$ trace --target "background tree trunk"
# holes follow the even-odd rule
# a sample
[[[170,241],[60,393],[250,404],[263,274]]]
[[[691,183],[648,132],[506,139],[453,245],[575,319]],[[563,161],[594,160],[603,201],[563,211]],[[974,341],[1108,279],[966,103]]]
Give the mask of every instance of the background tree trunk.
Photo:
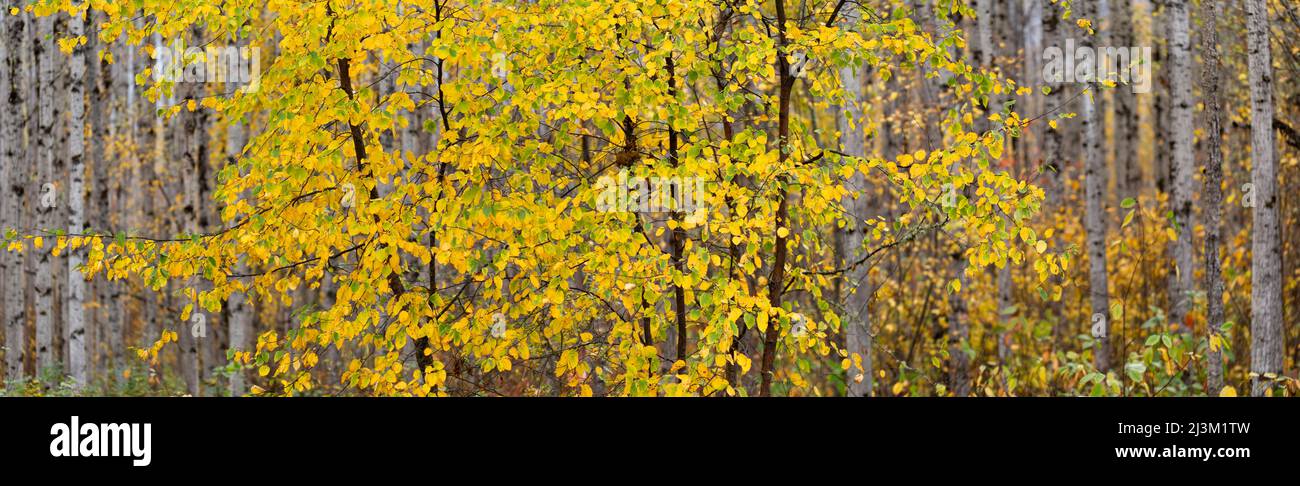
[[[104,55],[112,52],[111,45],[98,43],[98,23],[103,20],[102,14],[92,13],[86,56],[89,78],[86,84],[92,89],[89,103],[92,138],[90,142],[89,156],[93,178],[93,186],[90,199],[92,206],[89,217],[94,230],[98,233],[110,232],[115,226],[112,216],[122,214],[118,194],[111,182],[116,182],[117,177],[111,177],[106,145],[116,136],[119,105],[113,90],[113,80],[121,76],[117,67],[124,63],[119,59],[112,65]],[[91,342],[96,355],[102,354],[102,359],[92,359],[92,366],[100,366],[111,372],[117,370],[119,365],[117,357],[124,352],[121,339],[120,283],[99,277],[93,280],[95,311],[90,314],[94,338]]]
[[[850,367],[846,377],[847,395],[858,397],[872,395],[873,388],[872,338],[870,328],[870,310],[869,303],[873,290],[869,278],[870,263],[865,263],[850,270],[846,275],[847,293],[844,297],[844,310],[845,346],[851,360],[854,355],[860,356],[863,370],[860,379],[855,367]],[[861,66],[851,66],[840,69],[840,78],[848,93],[846,103],[847,116],[841,112],[838,117],[841,149],[847,154],[860,157],[865,155],[865,142],[863,134],[863,124],[867,122],[861,109],[865,68]],[[862,258],[864,250],[863,246],[866,233],[864,222],[870,217],[866,175],[856,171],[849,181],[850,189],[855,194],[845,198],[842,202],[848,213],[846,217],[852,222],[843,229],[845,262],[852,263]]]
[[[1192,302],[1191,292],[1195,290],[1193,282],[1193,249],[1191,239],[1194,229],[1192,207],[1192,195],[1194,180],[1192,97],[1190,26],[1188,7],[1186,0],[1168,0],[1166,4],[1169,26],[1169,72],[1171,101],[1169,115],[1170,145],[1172,153],[1172,164],[1170,172],[1172,178],[1171,207],[1176,223],[1177,238],[1171,244],[1171,250],[1175,263],[1175,272],[1169,277],[1170,321],[1184,327],[1184,319]]]
[[[228,349],[244,352],[252,352],[254,307],[242,292],[234,292],[229,298],[227,309],[229,327],[228,338]],[[247,131],[240,121],[231,121],[226,131],[225,153],[228,164],[236,164],[247,139]],[[231,396],[241,396],[247,392],[246,375],[242,370],[235,370],[229,380],[229,392]],[[248,268],[247,264],[241,263],[238,267],[241,273],[247,273]]]
[[[37,21],[37,34],[33,44],[33,55],[39,64],[38,76],[35,83],[38,87],[38,124],[35,136],[37,148],[36,152],[38,160],[36,186],[40,188],[35,210],[37,231],[43,233],[57,228],[55,215],[58,198],[57,189],[53,182],[58,175],[56,168],[55,123],[60,118],[53,87],[56,74],[57,51],[54,47],[54,18],[41,16]],[[55,344],[56,323],[54,313],[54,264],[48,247],[34,251],[34,303],[36,334],[37,373],[42,376],[55,369],[58,360]],[[47,238],[45,245],[53,244],[52,238]]]
[[[1111,90],[1113,117],[1113,139],[1110,146],[1113,150],[1114,184],[1117,192],[1111,203],[1117,203],[1125,199],[1138,197],[1141,185],[1142,173],[1137,153],[1138,120],[1137,98],[1132,85],[1120,85],[1117,89]],[[1122,49],[1137,45],[1132,23],[1132,8],[1129,0],[1112,0],[1111,10],[1110,41],[1113,46]],[[1129,65],[1118,65],[1120,78],[1136,85],[1136,80],[1124,73],[1131,73],[1130,66],[1141,61],[1137,59],[1129,59]]]
[[[1155,80],[1153,112],[1154,131],[1156,138],[1156,145],[1153,151],[1153,176],[1154,194],[1167,191],[1170,174],[1172,151],[1172,135],[1169,122],[1169,115],[1171,99],[1169,69],[1169,50],[1172,46],[1170,40],[1169,8],[1163,5],[1164,1],[1155,1],[1152,7],[1154,13],[1152,17],[1153,57]]]
[[[1266,395],[1272,385],[1265,374],[1281,374],[1283,365],[1283,346],[1280,236],[1277,193],[1277,163],[1275,157],[1273,120],[1274,114],[1272,91],[1272,67],[1267,6],[1265,0],[1243,0],[1246,8],[1249,83],[1251,104],[1252,178],[1255,200],[1252,212],[1251,333],[1251,372],[1257,374],[1252,381],[1252,396]]]
[[[28,126],[24,103],[24,87],[32,82],[24,68],[22,51],[29,33],[26,14],[10,15],[3,15],[4,37],[4,64],[0,73],[0,94],[3,104],[0,113],[0,143],[4,144],[0,152],[0,231],[17,230],[22,227],[27,183],[20,168],[28,166],[25,151],[24,129]],[[0,318],[5,328],[5,379],[11,381],[23,378],[26,353],[26,331],[27,319],[24,295],[27,288],[23,254],[0,249],[0,285],[3,289],[3,313]]]
[[[1091,83],[1088,87],[1091,91],[1080,98],[1082,106],[1080,117],[1084,132],[1085,183],[1085,229],[1087,233],[1087,252],[1089,263],[1089,282],[1090,306],[1092,313],[1090,324],[1096,324],[1099,315],[1106,329],[1103,334],[1094,335],[1094,366],[1103,372],[1109,368],[1110,359],[1109,332],[1109,298],[1106,250],[1107,246],[1107,228],[1105,207],[1106,167],[1101,145],[1104,137],[1104,121],[1098,107],[1100,96],[1097,83]],[[1085,18],[1093,18],[1096,14],[1096,3],[1088,2]],[[1094,45],[1091,39],[1086,39],[1085,44]]]
[[[178,164],[182,206],[180,228],[185,235],[199,234],[207,229],[207,222],[208,132],[209,120],[207,109],[197,105],[205,93],[205,83],[209,75],[202,66],[186,66],[185,71],[186,81],[177,85],[178,101],[182,109],[173,121],[172,137],[168,140],[174,148],[173,164]],[[196,301],[183,297],[177,308],[192,304],[194,306],[189,320],[182,322],[179,334],[180,356],[179,370],[191,395],[198,396],[203,394],[202,384],[206,375],[205,348],[212,339],[209,318]],[[186,46],[205,46],[205,34],[201,26],[189,29],[189,40]],[[202,292],[209,284],[202,281],[194,281],[195,292]],[[190,103],[196,104],[191,111]]]
[[[69,171],[68,176],[68,235],[78,235],[84,233],[85,219],[85,90],[84,80],[86,69],[85,46],[77,42],[69,60],[70,76],[65,101],[69,113],[68,128]],[[85,385],[89,376],[85,324],[85,279],[78,269],[86,257],[84,248],[73,248],[70,244],[67,250],[67,278],[64,313],[68,343],[68,369],[75,389],[79,389]],[[68,22],[70,36],[75,39],[84,34],[84,19],[73,17]]]
[[[1221,243],[1221,217],[1223,172],[1221,143],[1222,131],[1221,121],[1219,40],[1217,30],[1218,2],[1206,1],[1202,3],[1203,26],[1202,31],[1202,90],[1206,117],[1203,213],[1205,229],[1204,253],[1205,257],[1205,283],[1207,303],[1206,336],[1221,336],[1224,321],[1223,296],[1224,291],[1219,247]],[[1224,385],[1223,372],[1223,352],[1212,344],[1207,352],[1207,383],[1206,394],[1217,397]]]

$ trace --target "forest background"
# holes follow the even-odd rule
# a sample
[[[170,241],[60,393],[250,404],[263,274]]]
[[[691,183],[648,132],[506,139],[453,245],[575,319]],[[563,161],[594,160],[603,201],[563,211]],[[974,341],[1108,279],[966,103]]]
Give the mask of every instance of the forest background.
[[[8,1],[0,26],[0,323],[3,327],[4,395],[263,395],[1152,396],[1295,395],[1300,282],[1297,115],[1300,16],[1290,0],[907,0],[316,0]]]

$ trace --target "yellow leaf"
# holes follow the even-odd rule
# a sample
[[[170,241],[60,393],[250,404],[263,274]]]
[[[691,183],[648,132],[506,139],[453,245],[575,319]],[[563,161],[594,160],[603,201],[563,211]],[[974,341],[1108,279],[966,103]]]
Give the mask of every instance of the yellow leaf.
[[[1230,386],[1225,386],[1220,392],[1219,397],[1234,397],[1238,396],[1236,391],[1234,387]]]
[[[752,364],[752,360],[743,354],[737,353],[735,358],[736,362],[740,365],[742,374],[748,372]]]

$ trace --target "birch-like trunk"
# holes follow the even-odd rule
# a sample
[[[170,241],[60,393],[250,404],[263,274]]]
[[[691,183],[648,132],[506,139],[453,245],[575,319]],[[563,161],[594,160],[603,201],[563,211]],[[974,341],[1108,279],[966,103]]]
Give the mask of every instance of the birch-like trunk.
[[[1042,54],[1044,50],[1043,0],[1022,0],[1024,10],[1021,16],[1022,24],[1023,69],[1021,81],[1031,86],[1045,82],[1042,75]],[[1041,130],[1029,129],[1022,132],[1021,151],[1022,168],[1032,168],[1039,166],[1042,155]],[[1024,117],[1036,116],[1044,112],[1042,95],[1036,89],[1021,97],[1018,107]]]
[[[1243,0],[1246,8],[1248,64],[1251,108],[1252,181],[1254,198],[1252,237],[1251,307],[1251,346],[1252,396],[1266,395],[1271,387],[1269,375],[1281,375],[1283,364],[1283,346],[1281,270],[1282,262],[1277,193],[1277,169],[1273,123],[1272,72],[1268,14],[1266,0]]]
[[[844,278],[847,285],[844,301],[844,320],[845,346],[851,360],[856,356],[860,357],[862,369],[860,374],[852,365],[847,374],[847,396],[871,396],[873,388],[872,336],[870,330],[870,309],[869,304],[872,288],[869,278],[869,263],[863,263],[848,271]],[[851,66],[840,69],[840,78],[847,92],[846,108],[847,114],[842,113],[838,116],[841,149],[847,154],[860,157],[865,155],[865,140],[863,126],[866,122],[861,106],[865,68],[861,66]],[[848,182],[850,191],[854,192],[857,197],[849,196],[842,201],[851,222],[844,230],[844,253],[848,264],[856,262],[863,257],[865,250],[863,246],[866,232],[864,223],[870,216],[867,194],[867,177],[859,172],[855,172]]]
[[[1091,91],[1080,98],[1085,166],[1085,207],[1084,224],[1086,233],[1086,247],[1089,263],[1089,288],[1091,315],[1088,326],[1094,330],[1094,366],[1101,371],[1109,369],[1110,358],[1109,333],[1109,300],[1106,250],[1107,246],[1107,225],[1105,215],[1105,206],[1107,179],[1105,160],[1101,145],[1104,140],[1104,120],[1098,107],[1100,96],[1097,83],[1092,83],[1087,87]],[[1096,3],[1089,3],[1085,15],[1090,17],[1095,15]],[[1092,46],[1092,38],[1087,38],[1084,43]]]
[[[4,103],[0,115],[0,143],[4,144],[0,152],[0,231],[16,230],[23,225],[22,217],[27,185],[20,167],[28,166],[24,153],[23,128],[27,126],[24,108],[24,86],[31,81],[24,69],[22,47],[27,45],[24,40],[28,33],[26,14],[4,16],[3,66],[0,75],[0,97]],[[5,379],[11,381],[23,378],[26,353],[26,306],[24,295],[26,284],[23,253],[0,250],[0,284],[3,290],[3,313],[0,318],[5,328]]]
[[[1113,128],[1113,139],[1112,143],[1115,184],[1117,192],[1113,201],[1118,202],[1130,197],[1135,198],[1139,195],[1142,173],[1137,154],[1138,119],[1137,98],[1132,85],[1121,85],[1112,92]],[[1112,25],[1110,39],[1113,46],[1123,49],[1136,45],[1132,19],[1132,8],[1130,0],[1111,0]],[[1128,59],[1129,64],[1115,63],[1118,68],[1117,75],[1130,83],[1137,84],[1137,80],[1124,73],[1131,73],[1130,66],[1140,62],[1138,59]]]
[[[252,330],[254,308],[243,292],[235,292],[230,295],[227,306],[229,328],[228,337],[228,349],[244,352],[252,352]],[[236,164],[247,139],[247,131],[240,121],[232,119],[226,130],[226,139],[225,152],[228,164]],[[242,370],[236,370],[229,379],[229,392],[231,396],[241,396],[247,392],[246,376]],[[242,262],[236,268],[240,274],[249,273],[247,264]]]
[[[38,91],[37,128],[35,133],[37,164],[37,177],[33,186],[40,190],[35,196],[35,210],[36,228],[39,233],[55,229],[55,213],[59,200],[54,181],[58,174],[55,169],[55,123],[59,116],[54,89],[56,54],[53,44],[54,28],[54,19],[50,17],[40,17],[36,20],[37,31],[33,46],[33,56],[38,64],[38,73],[35,81]],[[43,242],[44,248],[34,249],[33,279],[37,367],[38,376],[54,370],[57,364],[57,351],[55,347],[54,284],[53,262],[48,245],[54,242]]]
[[[104,20],[103,14],[92,13],[86,56],[88,79],[87,86],[91,87],[89,101],[92,138],[89,143],[89,158],[93,180],[89,198],[90,210],[90,223],[97,232],[106,232],[115,227],[114,216],[122,213],[118,203],[118,194],[111,182],[116,182],[110,176],[106,145],[117,130],[116,123],[122,119],[116,114],[117,99],[113,94],[113,81],[122,77],[116,73],[121,62],[109,64],[100,53],[109,53],[112,46],[98,42],[98,23]],[[92,367],[99,366],[111,373],[119,368],[118,357],[126,351],[121,345],[121,308],[119,290],[121,283],[99,278],[93,281],[93,295],[97,305],[93,313],[88,313],[93,338],[90,342],[93,355],[103,353],[102,357],[92,356]]]
[[[1013,282],[1011,268],[1013,263],[1009,259],[1000,266],[992,269],[993,278],[996,286],[996,304],[998,312],[998,323],[996,327],[997,361],[1000,371],[999,382],[1006,388],[1008,363],[1011,357],[1010,348],[1011,324],[1014,319],[1012,302]],[[980,60],[982,68],[992,71],[1001,47],[1016,44],[1008,41],[1007,36],[1013,32],[1008,22],[1013,16],[1015,2],[1006,2],[986,7],[994,17],[992,26],[996,32],[980,33],[983,42],[988,43],[984,58]],[[1000,112],[1004,97],[990,94],[989,103],[989,113]],[[1008,138],[1007,144],[1015,143],[1015,139]],[[1013,148],[1012,153],[1017,155],[1018,151]],[[997,166],[1003,161],[994,161]],[[1015,167],[1011,165],[1011,171],[1016,171]]]
[[[1170,171],[1172,181],[1170,202],[1176,224],[1177,237],[1171,244],[1171,252],[1175,265],[1174,274],[1169,277],[1170,321],[1182,325],[1192,301],[1191,294],[1194,290],[1193,277],[1193,251],[1191,239],[1194,227],[1192,219],[1192,194],[1194,182],[1193,130],[1190,28],[1189,12],[1186,0],[1169,0],[1166,4],[1169,26],[1169,70],[1170,90],[1169,123],[1172,164]]]
[[[68,62],[70,77],[65,95],[66,108],[69,113],[67,130],[69,166],[68,177],[68,235],[78,235],[84,232],[85,220],[85,87],[83,83],[86,69],[85,45],[77,43]],[[70,244],[67,257],[66,290],[64,297],[64,316],[67,328],[65,333],[68,341],[68,369],[74,388],[79,389],[87,383],[88,367],[85,322],[85,277],[78,271],[85,258],[85,247],[73,248]],[[68,20],[69,34],[73,39],[84,35],[84,19],[74,17]]]
[[[1042,167],[1051,190],[1046,191],[1049,207],[1059,207],[1065,193],[1061,172],[1063,168],[1063,158],[1061,152],[1064,142],[1064,133],[1059,129],[1049,127],[1045,121],[1039,125],[1042,133]],[[1065,49],[1061,33],[1062,28],[1058,4],[1042,4],[1043,45]],[[1063,95],[1063,70],[1057,70],[1054,77],[1049,77],[1045,68],[1041,74],[1045,85],[1050,89],[1044,97],[1044,112],[1057,109],[1066,101]],[[1048,0],[1033,0],[1040,3]],[[1041,57],[1041,53],[1035,55]]]
[[[206,109],[197,104],[205,94],[205,84],[208,74],[200,64],[185,67],[185,81],[177,86],[178,102],[183,108],[173,121],[172,139],[168,140],[174,151],[172,163],[177,165],[180,171],[182,202],[180,229],[187,235],[199,234],[207,228],[206,194],[208,167],[208,117]],[[194,305],[189,320],[182,322],[179,334],[180,357],[179,370],[191,395],[198,396],[202,394],[202,384],[205,374],[205,346],[212,340],[209,319],[198,304],[186,298],[177,306]],[[189,31],[189,45],[204,46],[205,35],[202,27],[194,26]],[[204,291],[207,283],[199,278],[191,282],[196,292]],[[192,112],[188,106],[191,101],[196,104]]]

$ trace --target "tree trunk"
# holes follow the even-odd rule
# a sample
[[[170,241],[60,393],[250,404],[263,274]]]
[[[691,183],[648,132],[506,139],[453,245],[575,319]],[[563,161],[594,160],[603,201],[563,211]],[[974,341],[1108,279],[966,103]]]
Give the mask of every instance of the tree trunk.
[[[70,115],[68,123],[68,154],[69,160],[68,183],[68,235],[78,235],[85,231],[85,86],[83,82],[86,73],[85,44],[76,43],[69,61],[70,77],[65,95],[66,107]],[[75,389],[79,389],[87,383],[88,367],[85,322],[85,278],[78,270],[85,258],[85,247],[73,248],[70,244],[67,257],[66,290],[64,298],[64,317],[67,327],[66,334],[68,341],[68,369]],[[84,34],[84,20],[74,16],[68,22],[71,38],[78,38]]]
[[[1204,253],[1205,257],[1205,286],[1207,294],[1207,312],[1206,333],[1212,340],[1216,336],[1222,336],[1222,326],[1224,322],[1223,295],[1224,291],[1219,247],[1221,243],[1222,182],[1223,178],[1221,141],[1222,131],[1220,116],[1221,109],[1219,40],[1217,31],[1218,2],[1206,1],[1202,4],[1203,28],[1202,34],[1203,48],[1202,88],[1206,121],[1203,213],[1205,229]],[[1206,394],[1217,397],[1224,385],[1223,376],[1223,352],[1213,343],[1207,352],[1207,383]]]
[[[1042,77],[1042,64],[1041,54],[1044,49],[1043,0],[1027,0],[1023,3],[1025,9],[1021,17],[1024,60],[1022,78],[1026,82],[1047,82]],[[1042,156],[1042,135],[1039,130],[1030,129],[1023,131],[1020,145],[1021,167],[1031,169],[1039,166]],[[1022,97],[1019,109],[1026,117],[1036,116],[1044,112],[1042,96],[1036,89]]]
[[[1043,133],[1042,142],[1042,151],[1043,157],[1042,168],[1050,185],[1051,190],[1046,191],[1051,205],[1059,207],[1065,193],[1065,189],[1062,176],[1063,165],[1062,149],[1064,145],[1064,133],[1059,129],[1049,127],[1046,122],[1038,124]],[[1061,49],[1066,48],[1062,42],[1062,32],[1059,4],[1042,4],[1043,42],[1044,46],[1054,46]],[[1056,70],[1056,77],[1048,77],[1044,65],[1044,81],[1049,90],[1048,94],[1044,96],[1044,112],[1052,110],[1060,110],[1065,100],[1063,96],[1063,70]],[[1037,0],[1042,2],[1047,0]]]
[[[1097,83],[1089,83],[1090,92],[1081,97],[1081,116],[1084,133],[1085,183],[1085,218],[1086,244],[1089,263],[1089,280],[1091,316],[1090,323],[1095,341],[1094,348],[1094,366],[1101,371],[1109,369],[1110,358],[1109,339],[1109,299],[1106,249],[1107,245],[1107,227],[1105,215],[1106,168],[1102,150],[1104,121],[1098,108],[1100,97]],[[1095,17],[1096,10],[1083,14],[1088,17]],[[1085,43],[1091,45],[1093,40],[1087,39]],[[1087,6],[1095,9],[1096,5],[1091,3]]]
[[[843,303],[844,310],[845,348],[851,360],[857,355],[861,361],[862,371],[860,375],[854,366],[850,367],[846,377],[847,396],[871,396],[874,384],[869,304],[872,288],[869,278],[869,264],[864,263],[848,271],[846,276],[847,290]],[[860,157],[865,155],[865,142],[863,134],[863,125],[868,122],[863,115],[861,106],[865,67],[851,66],[840,69],[840,78],[847,91],[846,109],[838,115],[841,150],[850,155]],[[847,211],[846,218],[852,222],[843,229],[844,261],[851,263],[856,262],[862,258],[865,250],[863,246],[866,234],[865,221],[871,217],[867,194],[867,177],[856,171],[849,181],[849,190],[857,196],[846,196],[842,202]]]
[[[123,212],[118,205],[117,191],[112,190],[106,146],[111,136],[116,134],[116,123],[121,118],[116,115],[116,98],[113,94],[113,79],[121,79],[115,68],[120,62],[111,65],[102,56],[111,51],[111,45],[98,43],[98,23],[104,19],[103,15],[92,13],[86,58],[89,78],[87,84],[92,89],[89,102],[92,138],[90,142],[89,157],[93,175],[91,224],[96,232],[107,232],[114,227],[113,216]],[[92,366],[101,366],[110,373],[118,369],[118,358],[126,350],[122,346],[120,335],[120,295],[116,294],[121,283],[100,278],[93,280],[94,298],[97,306],[89,327],[94,330],[91,348],[94,354],[103,353],[102,360],[92,356]]]
[[[787,238],[780,235],[780,229],[788,224],[788,195],[784,186],[785,180],[778,180],[777,207],[773,232],[776,236],[775,241],[773,264],[768,283],[768,296],[770,307],[780,308],[784,289],[785,266],[788,254]],[[788,152],[783,145],[788,144],[791,93],[794,79],[790,74],[790,67],[785,55],[778,55],[776,63],[778,98],[778,125],[777,129],[778,159],[778,166],[784,166],[788,159]],[[770,396],[779,334],[779,325],[775,322],[770,322],[764,334],[761,368],[760,396]],[[776,0],[778,47],[783,50],[787,47],[785,0]]]
[[[243,292],[235,292],[230,295],[227,306],[229,328],[228,337],[228,349],[245,352],[252,352],[252,330],[254,306],[248,301],[248,297]],[[236,164],[248,137],[247,130],[239,120],[230,120],[226,132],[225,156],[227,164]],[[247,392],[245,372],[237,370],[231,376],[229,382],[229,392],[231,396],[240,396]],[[247,273],[248,267],[246,263],[242,263],[237,267],[239,273]]]
[[[1121,86],[1112,91],[1113,127],[1113,159],[1116,193],[1116,202],[1131,197],[1135,198],[1139,196],[1142,173],[1137,156],[1137,151],[1138,121],[1137,98],[1131,86]],[[1132,9],[1130,0],[1113,0],[1111,14],[1114,21],[1110,39],[1114,46],[1123,49],[1137,45],[1132,22]],[[1132,75],[1131,65],[1140,61],[1136,59],[1128,59],[1129,65],[1117,65],[1119,75],[1128,82],[1136,84],[1136,80]]]
[[[1170,176],[1170,169],[1173,165],[1170,158],[1172,153],[1171,141],[1172,135],[1169,128],[1170,85],[1169,66],[1170,32],[1169,9],[1157,3],[1151,7],[1154,14],[1152,18],[1152,32],[1154,48],[1154,71],[1156,75],[1154,90],[1153,111],[1154,132],[1156,139],[1153,155],[1154,189],[1157,194],[1168,190],[1168,184]]]
[[[54,19],[50,17],[41,17],[36,20],[38,30],[33,46],[34,58],[39,63],[38,80],[38,104],[37,129],[35,135],[38,161],[36,187],[40,188],[36,205],[36,231],[41,232],[52,232],[56,227],[55,215],[58,199],[54,180],[57,176],[55,148],[55,122],[60,118],[52,81],[55,77],[56,52],[53,48]],[[53,262],[48,245],[53,244],[52,238],[47,238],[51,241],[34,250],[34,303],[36,334],[37,372],[41,376],[56,369],[57,362],[57,351],[55,347],[54,284]]]
[[[1192,219],[1192,197],[1194,177],[1192,94],[1190,30],[1189,12],[1186,0],[1169,0],[1166,4],[1169,26],[1169,73],[1171,101],[1169,115],[1170,144],[1173,164],[1170,168],[1172,183],[1170,200],[1176,224],[1177,238],[1171,244],[1171,252],[1174,258],[1175,270],[1169,281],[1170,321],[1184,327],[1184,318],[1189,310],[1194,289],[1193,278],[1193,251],[1191,239],[1194,227]]]
[[[22,49],[27,32],[27,14],[4,16],[4,63],[0,77],[0,95],[3,99],[3,107],[0,113],[0,143],[4,143],[0,155],[0,233],[21,228],[26,182],[19,168],[25,166],[23,128],[28,125],[23,107],[24,85],[31,82],[23,70]],[[26,306],[24,295],[26,284],[23,254],[0,249],[0,277],[3,281],[3,313],[0,318],[5,327],[5,347],[6,381],[23,379],[26,354]]]
[[[1255,199],[1253,208],[1251,294],[1251,346],[1252,396],[1267,395],[1272,386],[1267,374],[1281,374],[1283,365],[1283,347],[1280,234],[1276,190],[1277,168],[1274,143],[1271,56],[1267,6],[1265,0],[1244,0],[1247,17],[1247,42],[1251,107],[1252,161],[1252,181]]]
[[[192,112],[187,105],[191,102],[198,103],[204,95],[206,72],[191,74],[191,68],[186,66],[185,83],[178,83],[177,90],[181,111],[177,116],[178,125],[171,142],[177,151],[172,163],[180,163],[183,200],[181,228],[186,236],[204,232],[207,226],[206,195],[208,167],[208,116],[205,108],[197,105]],[[183,322],[179,335],[181,359],[179,368],[190,394],[197,396],[202,394],[202,383],[205,375],[204,348],[210,340],[207,319],[197,302],[186,301],[181,305],[194,304],[190,320]],[[203,28],[195,26],[189,29],[191,45],[204,46],[205,38]],[[204,291],[205,281],[196,281],[193,286],[198,293]]]

